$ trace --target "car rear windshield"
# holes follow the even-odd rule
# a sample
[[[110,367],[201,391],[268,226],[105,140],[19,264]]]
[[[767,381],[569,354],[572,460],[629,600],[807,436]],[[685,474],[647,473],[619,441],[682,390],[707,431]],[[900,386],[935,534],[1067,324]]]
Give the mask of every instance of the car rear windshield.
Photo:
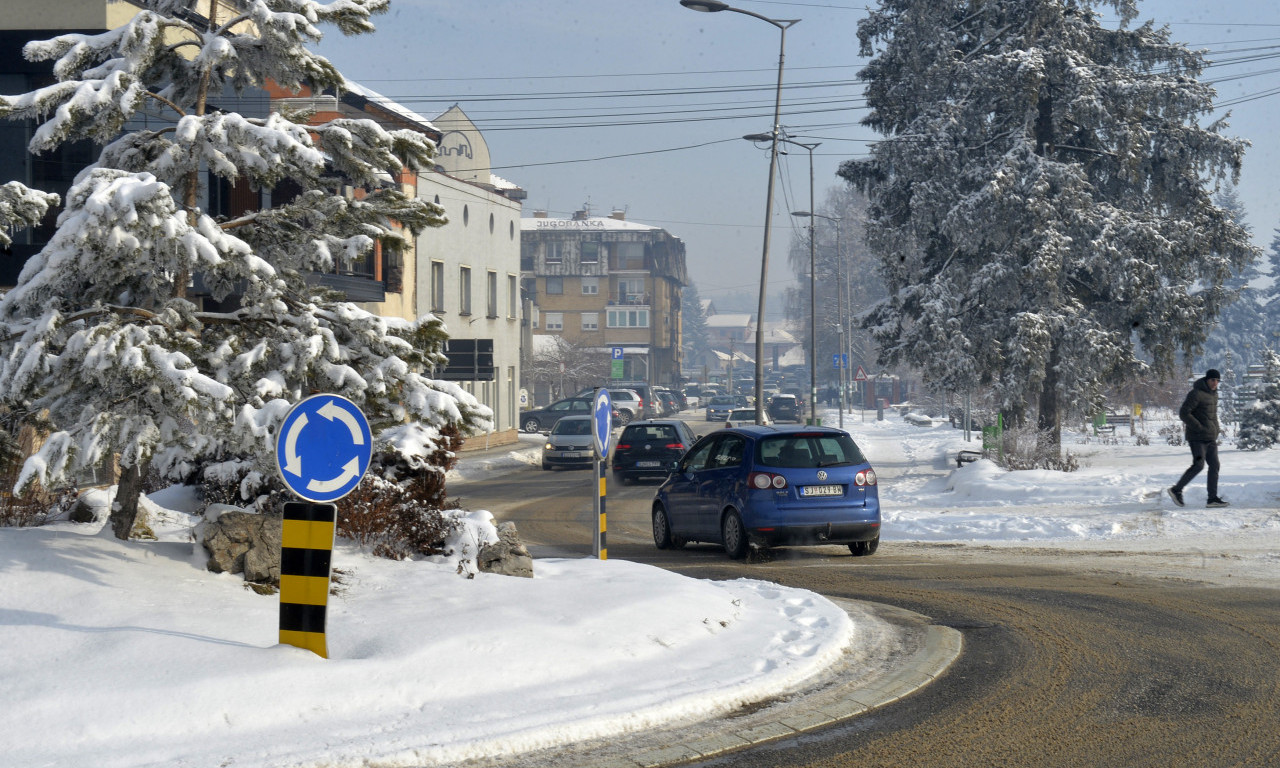
[[[781,468],[816,468],[845,465],[855,465],[865,463],[866,459],[851,437],[846,434],[815,432],[811,433],[793,433],[765,436],[757,443],[756,464]]]
[[[636,442],[650,440],[676,441],[678,437],[674,428],[668,425],[633,425],[626,428],[620,438],[620,443]]]
[[[592,419],[576,419],[562,419],[556,423],[551,431],[552,434],[563,435],[587,435],[591,434],[592,428]]]
[[[712,398],[710,402],[711,405],[732,405],[736,404],[737,398],[733,396],[718,395]]]

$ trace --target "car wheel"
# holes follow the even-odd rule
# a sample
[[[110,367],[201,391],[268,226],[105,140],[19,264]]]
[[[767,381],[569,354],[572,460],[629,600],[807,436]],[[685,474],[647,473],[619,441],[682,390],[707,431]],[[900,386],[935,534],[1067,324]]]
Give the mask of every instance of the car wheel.
[[[620,418],[619,420],[621,426],[626,426],[634,420],[634,415],[631,411],[623,409],[619,409]]]
[[[542,468],[544,471],[553,469],[551,465],[545,462],[542,463]]]
[[[661,505],[655,504],[652,514],[652,527],[655,546],[661,550],[675,548],[667,515],[665,510]]]
[[[853,556],[866,556],[874,554],[878,550],[879,536],[869,541],[857,542],[850,543],[848,546],[850,551]]]
[[[748,539],[742,519],[736,511],[731,510],[725,514],[721,524],[722,542],[726,552],[731,559],[738,560],[742,559],[748,554]]]
[[[540,431],[540,422],[535,418],[530,418],[523,422],[522,429],[528,433],[532,433]]]

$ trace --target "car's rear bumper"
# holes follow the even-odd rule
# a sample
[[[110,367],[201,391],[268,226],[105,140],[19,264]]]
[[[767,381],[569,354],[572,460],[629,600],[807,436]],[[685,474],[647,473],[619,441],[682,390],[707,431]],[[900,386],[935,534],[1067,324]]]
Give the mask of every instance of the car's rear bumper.
[[[752,539],[768,546],[795,544],[844,544],[874,540],[880,535],[881,522],[858,522],[856,523],[836,523],[778,526],[749,529],[748,533]]]

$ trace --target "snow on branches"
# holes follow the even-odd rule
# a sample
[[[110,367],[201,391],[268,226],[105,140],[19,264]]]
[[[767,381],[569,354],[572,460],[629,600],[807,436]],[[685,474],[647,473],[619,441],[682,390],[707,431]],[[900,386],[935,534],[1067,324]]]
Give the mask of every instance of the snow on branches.
[[[1222,122],[1201,127],[1197,118],[1213,111],[1214,90],[1198,80],[1205,63],[1201,55],[1169,40],[1167,29],[1129,25],[1137,12],[1131,0],[995,2],[975,4],[960,0],[883,0],[859,26],[870,115],[863,122],[884,134],[867,159],[844,162],[840,174],[871,197],[867,242],[880,259],[890,294],[865,320],[890,364],[913,364],[930,382],[953,392],[993,383],[1011,416],[1038,411],[1040,427],[1057,431],[1063,407],[1090,411],[1099,405],[1104,387],[1148,370],[1164,376],[1173,372],[1180,353],[1193,354],[1230,296],[1222,284],[1258,256],[1245,230],[1211,200],[1215,180],[1238,174],[1246,142],[1221,136]],[[1093,5],[1110,5],[1125,22],[1116,30],[1102,26]]]
[[[390,453],[433,453],[439,435],[487,427],[490,412],[463,388],[430,377],[446,337],[441,322],[428,316],[414,322],[378,317],[316,284],[312,275],[361,260],[380,246],[390,251],[410,244],[409,236],[445,222],[441,207],[409,195],[395,182],[401,172],[429,167],[435,144],[423,134],[348,118],[308,127],[276,113],[259,119],[211,108],[219,93],[275,82],[287,87],[342,88],[346,82],[329,61],[305,49],[328,23],[348,34],[372,31],[369,15],[386,9],[386,0],[254,0],[236,5],[214,2],[204,24],[179,0],[133,0],[143,10],[117,30],[95,35],[73,34],[27,44],[28,59],[52,61],[56,83],[25,94],[0,97],[0,118],[35,120],[32,153],[86,138],[104,145],[98,160],[75,179],[51,241],[24,268],[17,286],[0,300],[0,402],[17,411],[41,415],[50,437],[29,461],[19,484],[52,484],[113,454],[128,474],[150,467],[177,479],[213,462],[268,462],[273,431],[290,404],[315,391],[338,393],[362,406]],[[265,190],[287,181],[292,193],[275,207],[221,220],[200,207],[206,174]],[[58,198],[9,185],[0,188],[0,228],[35,224]],[[191,289],[217,303],[216,312],[187,297]],[[413,440],[405,440],[406,424],[416,424]]]

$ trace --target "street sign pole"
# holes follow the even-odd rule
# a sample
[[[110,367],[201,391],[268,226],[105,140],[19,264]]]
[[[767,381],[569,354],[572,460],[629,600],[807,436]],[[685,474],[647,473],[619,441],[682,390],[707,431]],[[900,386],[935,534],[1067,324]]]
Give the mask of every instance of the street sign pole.
[[[336,530],[337,501],[355,489],[368,469],[372,454],[372,436],[367,419],[355,404],[340,396],[325,394],[306,398],[291,408],[281,423],[275,445],[275,466],[286,487],[305,502],[285,502],[282,514],[280,572],[279,641],[328,658],[326,636],[327,598],[330,584],[331,556]]]
[[[611,443],[612,421],[612,409],[611,397],[608,389],[595,388],[593,398],[593,444],[595,457],[594,466],[597,483],[597,491],[594,497],[595,512],[598,523],[594,534],[595,552],[598,559],[607,560],[606,522],[606,461]]]

